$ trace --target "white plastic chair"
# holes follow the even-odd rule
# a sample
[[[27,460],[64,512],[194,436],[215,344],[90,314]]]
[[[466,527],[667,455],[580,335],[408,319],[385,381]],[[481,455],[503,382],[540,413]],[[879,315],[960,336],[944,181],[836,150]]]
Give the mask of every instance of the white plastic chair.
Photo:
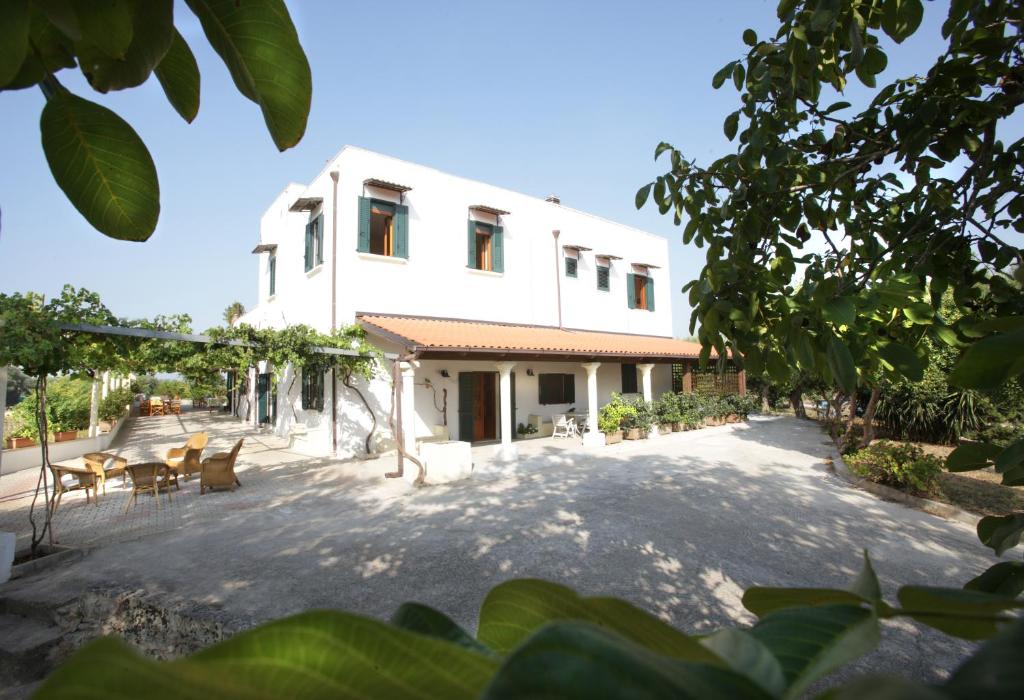
[[[553,425],[553,429],[552,438],[562,437],[567,438],[572,436],[573,421],[564,414],[556,414],[552,417]]]

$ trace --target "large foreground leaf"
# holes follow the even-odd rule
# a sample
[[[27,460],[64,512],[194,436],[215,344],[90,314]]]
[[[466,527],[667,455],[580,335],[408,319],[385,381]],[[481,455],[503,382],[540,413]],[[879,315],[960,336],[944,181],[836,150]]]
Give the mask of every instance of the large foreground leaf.
[[[477,698],[497,667],[497,660],[452,644],[411,633],[371,619],[335,611],[311,611],[248,631],[181,661],[162,663],[142,658],[121,642],[105,638],[86,646],[52,674],[37,693],[37,699],[101,697],[113,700],[132,698],[229,698]]]
[[[1017,700],[1024,697],[1024,669],[1021,664],[1024,657],[1024,621],[1019,620],[987,642],[955,672],[945,687],[960,699],[984,698],[988,700]]]
[[[188,5],[198,17],[211,44],[224,61],[239,91],[261,107],[268,129],[277,147],[282,151],[297,144],[304,134],[312,97],[312,85],[309,65],[288,12],[282,0],[186,0]]]
[[[716,656],[703,647],[697,640],[687,636],[654,616],[622,600],[611,598],[583,598],[567,587],[536,579],[517,579],[500,584],[489,592],[481,608],[477,637],[480,642],[499,653],[509,653],[544,624],[554,621],[573,620],[587,622],[613,631],[660,654],[689,660],[720,664]]]
[[[870,601],[855,592],[836,589],[816,588],[752,587],[743,592],[742,603],[749,611],[760,617],[785,608],[804,607],[839,604],[858,605]]]
[[[191,123],[197,115],[200,102],[200,73],[194,55],[182,36],[175,29],[173,41],[169,49],[155,69],[156,75],[169,101],[174,108],[187,122]]]
[[[973,590],[919,586],[903,586],[897,594],[903,609],[903,613],[922,623],[940,630],[950,635],[971,640],[985,639],[994,635],[998,630],[999,625],[1009,619],[1008,613],[1016,608],[1024,607],[1024,601],[1018,602],[1009,597]]]
[[[111,110],[60,89],[50,96],[43,110],[40,123],[43,149],[55,180],[79,212],[99,231],[111,237],[125,240],[144,241],[153,233],[159,214],[159,187],[155,166],[149,153],[139,136],[127,123]]]
[[[808,608],[790,608],[779,610],[763,618],[749,632],[772,652],[781,664],[787,685],[786,698],[799,697],[813,682],[845,664],[873,650],[880,641],[880,625],[874,612],[861,607],[846,605],[828,605]]]
[[[518,648],[502,665],[483,697],[487,699],[549,698],[591,700],[595,698],[628,698],[635,700],[670,698],[728,698],[737,700],[771,697],[744,677],[721,668],[665,657],[603,629],[582,622],[560,622],[545,626]]]
[[[988,336],[972,344],[950,373],[948,377],[950,383],[965,388],[982,390],[995,389],[1001,386],[1010,378],[1024,371],[1024,330]]]
[[[992,465],[995,459],[1002,451],[1001,447],[987,443],[966,443],[959,446],[948,455],[945,466],[951,472],[961,472],[982,469]]]
[[[786,681],[781,665],[776,657],[766,646],[747,631],[730,628],[724,628],[702,639],[701,643],[722,658],[733,671],[746,677],[772,696],[780,696],[786,688]]]
[[[964,585],[964,589],[986,592],[1004,596],[1015,597],[1024,593],[1024,562],[1018,561],[1003,561],[994,565],[977,577],[969,581]]]
[[[83,34],[83,38],[75,43],[81,69],[92,87],[99,92],[135,87],[145,82],[170,48],[174,35],[172,0],[124,0],[124,12],[131,18],[131,40],[122,58],[109,56],[109,47],[93,43],[90,38],[93,34]]]
[[[981,519],[977,526],[977,533],[980,540],[983,544],[993,549],[998,556],[1018,545],[1024,532],[1024,513],[1014,513],[1004,516],[987,516]]]
[[[490,650],[482,645],[446,615],[428,606],[416,603],[403,603],[391,618],[391,623],[400,628],[446,641],[486,654],[493,654]]]
[[[0,0],[0,15],[4,18],[0,25],[0,86],[6,85],[17,75],[24,61],[28,51],[29,25],[29,13],[28,0]]]

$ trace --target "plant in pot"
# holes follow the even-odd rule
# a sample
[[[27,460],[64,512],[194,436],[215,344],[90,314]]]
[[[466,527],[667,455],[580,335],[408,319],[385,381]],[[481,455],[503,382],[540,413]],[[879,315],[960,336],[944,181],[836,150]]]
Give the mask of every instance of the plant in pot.
[[[519,423],[517,428],[517,432],[520,437],[524,438],[527,436],[538,432],[537,428],[533,424],[529,424]]]
[[[682,424],[686,430],[693,430],[698,429],[703,426],[703,418],[700,412],[695,408],[690,408],[682,413]]]
[[[639,433],[637,437],[630,437],[628,430],[627,432],[626,439],[636,439],[647,438],[654,427],[655,423],[655,415],[652,402],[645,401],[641,398],[637,398],[629,404],[633,407],[635,414],[634,427]]]
[[[11,409],[9,415],[9,427],[7,431],[7,446],[12,449],[16,449],[35,445],[38,438],[38,426],[35,415],[37,406],[34,392],[30,394]]]
[[[59,442],[73,440],[77,437],[78,431],[88,428],[90,424],[90,416],[92,384],[91,380],[71,377],[61,377],[50,381],[48,391],[48,404],[52,417],[50,424],[55,440]]]
[[[654,414],[659,433],[666,434],[673,430],[673,425],[679,421],[680,417],[678,407],[678,402],[674,393],[664,393],[659,400],[654,403]]]
[[[619,442],[623,439],[623,429],[628,427],[635,417],[635,412],[632,406],[624,402],[619,394],[613,393],[610,402],[601,408],[598,413],[598,430],[604,434],[606,444],[613,444]]]

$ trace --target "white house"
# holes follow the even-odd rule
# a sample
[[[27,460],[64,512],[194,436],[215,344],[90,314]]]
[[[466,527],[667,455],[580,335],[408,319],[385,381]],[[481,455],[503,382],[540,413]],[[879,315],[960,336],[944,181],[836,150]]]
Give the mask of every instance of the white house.
[[[594,415],[612,392],[640,393],[649,398],[671,390],[687,390],[699,345],[673,339],[668,246],[667,239],[561,205],[556,198],[540,199],[346,145],[308,185],[289,184],[262,216],[257,248],[259,303],[240,320],[261,328],[303,323],[324,331],[359,322],[375,344],[401,361],[403,445],[413,451],[417,440],[443,435],[475,443],[495,441],[506,454],[513,452],[517,426],[531,422],[543,429],[555,414]],[[378,440],[390,440],[391,376],[358,386],[371,409],[349,388],[327,377],[294,377],[287,371],[275,388],[269,372],[251,379],[238,413],[293,438],[297,448],[312,454],[358,455],[365,452],[365,438],[375,417]],[[601,441],[600,433],[585,435],[589,442]]]

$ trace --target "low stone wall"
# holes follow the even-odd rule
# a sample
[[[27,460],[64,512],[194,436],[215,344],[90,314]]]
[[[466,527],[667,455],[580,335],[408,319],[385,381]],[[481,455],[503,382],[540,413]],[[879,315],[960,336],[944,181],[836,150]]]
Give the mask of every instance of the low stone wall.
[[[49,454],[50,462],[54,463],[77,458],[89,452],[101,452],[106,450],[128,419],[124,417],[118,421],[110,432],[101,434],[94,437],[61,442],[49,441]],[[40,446],[37,444],[30,447],[15,449],[5,449],[0,456],[0,476],[23,470],[37,468],[41,465]]]

